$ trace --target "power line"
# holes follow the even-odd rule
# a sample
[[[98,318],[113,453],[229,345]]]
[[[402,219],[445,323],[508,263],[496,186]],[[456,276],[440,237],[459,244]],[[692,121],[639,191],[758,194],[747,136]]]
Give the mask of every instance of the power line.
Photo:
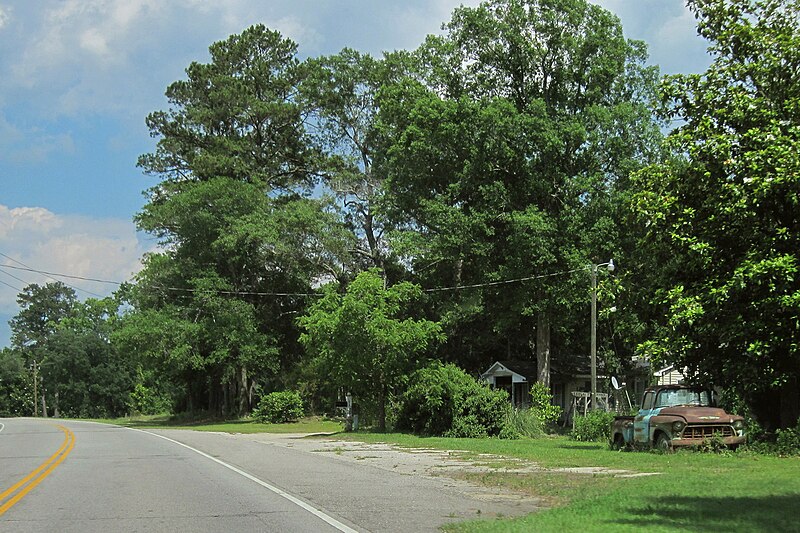
[[[118,285],[122,285],[122,282],[106,280],[58,273],[51,272],[35,269],[28,267],[23,267],[11,265],[0,265],[0,267],[32,272],[48,276],[87,281]]]
[[[576,269],[532,276],[498,281],[475,284],[446,287],[424,289],[424,292],[435,292],[459,290],[464,289],[479,288],[502,285],[558,276],[569,274],[585,270],[591,267],[582,267]]]
[[[0,284],[4,285],[13,289],[18,292],[22,292],[22,289],[20,289],[12,285],[1,280],[0,279]]]
[[[28,283],[27,281],[23,279],[13,275],[1,269],[5,265],[0,265],[0,273],[2,273],[10,277],[27,285]]]
[[[315,293],[284,293],[266,292],[244,291],[211,290],[207,289],[198,289],[171,287],[164,287],[156,285],[151,285],[150,288],[159,290],[180,292],[217,294],[251,296],[269,296],[292,297],[304,297],[308,296],[313,297],[319,297],[323,294]]]
[[[52,277],[51,273],[34,269],[33,269],[24,263],[9,256],[1,252],[0,251],[0,256],[4,257],[9,260],[20,265],[25,268],[16,267],[12,265],[0,265],[0,267],[11,268],[21,270],[25,270],[45,275],[54,281],[61,281]],[[66,284],[72,288],[84,292],[95,297],[102,298],[103,296],[79,287]],[[65,276],[64,277],[70,278],[71,276]]]
[[[195,294],[213,294],[243,296],[303,297],[321,297],[320,293],[265,292],[261,291],[243,291],[199,289],[150,285],[149,287],[158,290],[174,292],[183,292]],[[574,269],[511,279],[465,285],[422,289],[427,293],[450,291],[497,286],[566,275],[585,270],[592,267],[582,267]],[[49,276],[110,284],[121,286],[124,282],[49,272],[31,268],[27,266],[21,267],[10,265],[0,265],[0,268],[9,268],[31,272]],[[14,261],[20,263],[10,258],[0,252],[0,256],[6,257]]]

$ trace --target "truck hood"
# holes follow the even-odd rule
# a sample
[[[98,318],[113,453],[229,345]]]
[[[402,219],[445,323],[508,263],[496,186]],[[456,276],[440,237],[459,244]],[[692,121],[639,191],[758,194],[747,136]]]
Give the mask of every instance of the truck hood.
[[[728,414],[723,409],[714,407],[678,406],[662,408],[659,413],[660,416],[668,415],[682,417],[687,423],[698,424],[731,423],[730,422],[741,418],[740,416]]]

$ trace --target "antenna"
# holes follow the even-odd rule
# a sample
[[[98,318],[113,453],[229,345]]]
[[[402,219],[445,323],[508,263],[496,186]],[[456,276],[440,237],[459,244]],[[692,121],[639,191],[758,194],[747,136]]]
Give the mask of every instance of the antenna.
[[[611,381],[612,387],[616,390],[614,391],[619,391],[626,388],[626,385],[624,382],[620,383],[616,376],[612,376]],[[627,389],[625,391],[625,393],[629,409],[632,409],[632,404]]]

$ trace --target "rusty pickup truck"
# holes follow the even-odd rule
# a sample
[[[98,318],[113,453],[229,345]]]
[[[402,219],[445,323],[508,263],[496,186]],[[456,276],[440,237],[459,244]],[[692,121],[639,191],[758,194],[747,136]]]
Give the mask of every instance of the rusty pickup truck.
[[[650,447],[670,452],[673,448],[697,446],[718,436],[728,448],[734,449],[745,442],[744,421],[741,416],[726,413],[723,409],[715,406],[712,393],[708,390],[682,385],[665,385],[646,388],[641,407],[635,416],[619,416],[612,422],[611,435],[611,446],[617,449],[627,446],[640,447]]]

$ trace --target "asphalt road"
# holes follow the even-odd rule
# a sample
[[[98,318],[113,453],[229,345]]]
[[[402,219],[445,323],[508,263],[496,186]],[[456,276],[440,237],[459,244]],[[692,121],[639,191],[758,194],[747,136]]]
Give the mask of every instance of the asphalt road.
[[[33,419],[0,419],[0,492],[0,530],[6,532],[77,531],[232,531],[324,532],[329,531],[433,531],[446,522],[476,516],[476,510],[490,508],[442,480],[402,474],[335,459],[328,456],[220,434],[175,430],[142,431],[88,422]]]

